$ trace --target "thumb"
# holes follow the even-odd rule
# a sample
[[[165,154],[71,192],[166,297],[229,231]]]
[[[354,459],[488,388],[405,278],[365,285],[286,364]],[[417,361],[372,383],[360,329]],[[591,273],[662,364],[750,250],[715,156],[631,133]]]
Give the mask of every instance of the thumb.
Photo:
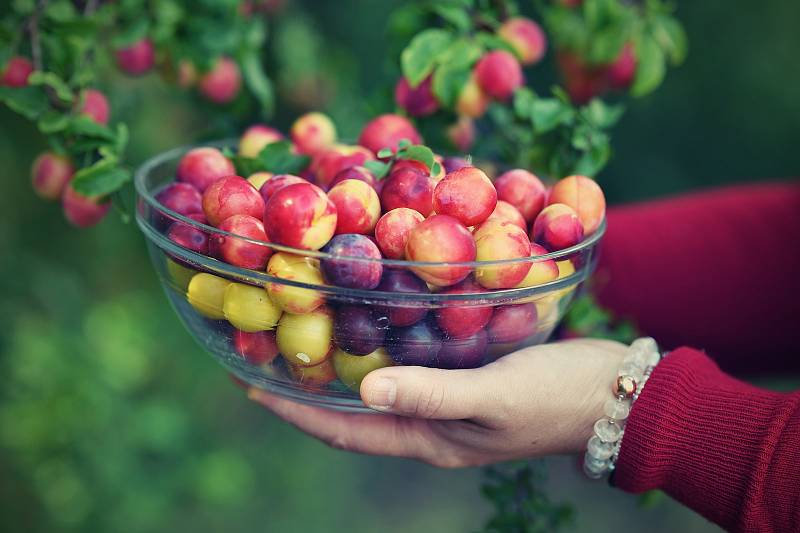
[[[368,374],[362,382],[360,389],[362,399],[367,406],[376,410],[417,418],[442,419],[464,419],[476,417],[480,408],[479,400],[485,393],[480,384],[485,373],[484,369],[456,370],[445,370],[414,366],[412,367],[389,367],[376,370]]]

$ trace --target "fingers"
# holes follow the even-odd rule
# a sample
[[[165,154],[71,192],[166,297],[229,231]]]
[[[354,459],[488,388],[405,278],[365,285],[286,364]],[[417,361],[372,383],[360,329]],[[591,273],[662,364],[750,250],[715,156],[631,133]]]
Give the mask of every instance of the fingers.
[[[486,397],[486,388],[489,384],[485,378],[486,371],[482,369],[466,370],[444,370],[421,367],[388,367],[371,372],[366,376],[361,385],[360,393],[365,404],[374,409],[416,418],[446,420],[479,418],[482,413],[481,399]]]
[[[366,454],[398,456],[420,459],[429,462],[434,462],[436,450],[441,447],[440,439],[431,432],[424,421],[378,414],[366,414],[344,413],[301,404],[281,398],[258,389],[252,388],[248,392],[248,398],[266,407],[279,417],[306,433],[324,442],[334,448]]]

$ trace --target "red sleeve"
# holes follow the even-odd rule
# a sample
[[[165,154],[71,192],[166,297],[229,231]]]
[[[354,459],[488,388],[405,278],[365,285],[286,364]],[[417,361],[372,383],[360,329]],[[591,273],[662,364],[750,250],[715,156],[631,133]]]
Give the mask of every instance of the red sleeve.
[[[634,493],[659,488],[728,530],[745,532],[779,532],[800,531],[800,393],[783,394],[761,390],[727,376],[704,353],[688,348],[681,348],[671,353],[657,366],[639,399],[635,402],[626,426],[613,483],[623,489]]]
[[[787,357],[796,353],[800,334],[800,182],[730,187],[680,197],[609,209],[608,229],[603,241],[595,281],[600,302],[621,316],[633,319],[642,331],[655,337],[666,349],[688,344],[704,349],[727,371],[782,371],[800,369],[800,357]]]

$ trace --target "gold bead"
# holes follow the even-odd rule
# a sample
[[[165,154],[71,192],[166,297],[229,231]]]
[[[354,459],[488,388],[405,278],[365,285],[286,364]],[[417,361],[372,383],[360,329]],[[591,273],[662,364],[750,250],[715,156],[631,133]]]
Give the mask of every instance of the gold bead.
[[[623,375],[618,377],[613,388],[613,392],[615,396],[622,396],[626,398],[631,398],[636,391],[637,387],[636,380],[631,376]]]

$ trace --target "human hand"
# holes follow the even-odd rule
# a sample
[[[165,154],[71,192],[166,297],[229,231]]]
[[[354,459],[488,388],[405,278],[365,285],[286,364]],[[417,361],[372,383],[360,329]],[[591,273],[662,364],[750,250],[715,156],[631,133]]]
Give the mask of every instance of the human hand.
[[[365,405],[388,414],[345,413],[299,404],[253,388],[248,396],[298,428],[335,448],[368,454],[410,457],[441,467],[463,467],[552,454],[576,454],[584,449],[595,421],[603,415],[603,402],[612,397],[611,387],[626,350],[625,345],[607,340],[581,339],[526,348],[478,369],[444,370],[419,367],[387,367],[372,372],[362,382],[360,392]]]

